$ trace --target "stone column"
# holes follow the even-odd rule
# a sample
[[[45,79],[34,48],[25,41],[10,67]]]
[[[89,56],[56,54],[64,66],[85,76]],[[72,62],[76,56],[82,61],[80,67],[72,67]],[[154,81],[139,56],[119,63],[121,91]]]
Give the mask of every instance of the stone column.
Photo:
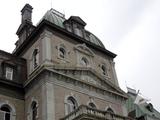
[[[52,53],[51,52],[51,41],[52,33],[46,30],[44,30],[40,37],[41,37],[42,45],[42,63],[49,64],[51,64]]]
[[[55,120],[55,104],[54,91],[53,84],[48,82],[46,82],[42,87],[42,119],[45,120]]]

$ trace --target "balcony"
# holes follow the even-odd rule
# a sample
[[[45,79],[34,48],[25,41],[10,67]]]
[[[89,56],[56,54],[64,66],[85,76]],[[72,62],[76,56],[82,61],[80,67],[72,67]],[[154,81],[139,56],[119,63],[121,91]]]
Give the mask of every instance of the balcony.
[[[69,114],[63,118],[59,119],[62,120],[133,120],[133,119],[126,117],[115,114],[105,111],[103,111],[92,108],[85,105],[82,105],[80,106],[74,111]]]

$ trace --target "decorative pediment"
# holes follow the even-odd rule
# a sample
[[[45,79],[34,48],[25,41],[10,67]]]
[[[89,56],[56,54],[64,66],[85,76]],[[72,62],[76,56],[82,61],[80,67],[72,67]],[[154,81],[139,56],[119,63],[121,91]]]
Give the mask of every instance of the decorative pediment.
[[[125,93],[118,87],[104,78],[93,70],[92,69],[84,68],[76,68],[78,69],[72,68],[68,68],[70,69],[65,68],[61,68],[57,67],[59,68],[52,68],[55,70],[60,73],[62,73],[62,74],[74,79],[85,83],[86,84],[93,85],[91,86],[96,86],[100,88],[111,92],[112,93],[121,94],[119,95],[124,95]]]
[[[85,45],[87,44],[79,44],[74,47],[76,51],[77,50],[80,52],[90,56],[94,57],[94,54],[91,49],[90,49]]]
[[[84,26],[87,24],[78,16],[72,16],[67,20],[70,21],[75,21],[77,23],[82,24],[80,25]]]

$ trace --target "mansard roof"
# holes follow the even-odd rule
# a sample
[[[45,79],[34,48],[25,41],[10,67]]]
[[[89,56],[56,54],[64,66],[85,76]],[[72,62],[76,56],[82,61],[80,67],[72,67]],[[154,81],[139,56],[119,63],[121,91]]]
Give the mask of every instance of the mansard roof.
[[[64,22],[69,21],[73,21],[78,22],[76,23],[83,25],[81,26],[85,26],[87,24],[78,16],[72,16],[67,20],[66,20],[64,15],[61,13],[53,9],[49,9],[51,10],[48,10],[42,18],[41,21],[44,19],[52,23],[57,25],[58,26],[65,29]],[[96,36],[90,32],[88,33],[90,33],[89,38],[90,39],[84,39],[92,43],[101,47],[105,48],[101,41]]]

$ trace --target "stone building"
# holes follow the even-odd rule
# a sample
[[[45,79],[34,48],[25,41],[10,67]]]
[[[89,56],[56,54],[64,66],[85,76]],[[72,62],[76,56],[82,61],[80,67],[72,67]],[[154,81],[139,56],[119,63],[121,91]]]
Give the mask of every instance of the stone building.
[[[53,9],[48,10],[36,26],[32,24],[32,6],[26,4],[21,11],[22,15],[22,20],[16,34],[20,37],[16,43],[16,47],[12,54],[0,50],[0,120],[70,120],[74,119],[79,120],[103,120],[109,119],[124,120],[128,119],[125,104],[128,95],[120,89],[116,75],[114,64],[114,59],[116,55],[105,48],[101,41],[93,34],[85,29],[86,24],[79,16],[72,16],[68,19],[61,13]]]

